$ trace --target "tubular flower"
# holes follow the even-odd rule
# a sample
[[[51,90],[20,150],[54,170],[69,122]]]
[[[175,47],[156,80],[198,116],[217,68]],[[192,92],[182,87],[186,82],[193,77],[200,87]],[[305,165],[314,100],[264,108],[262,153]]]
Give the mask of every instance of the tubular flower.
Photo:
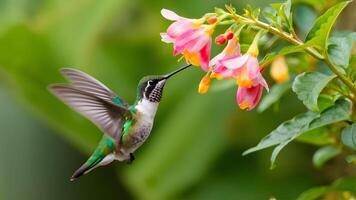
[[[211,75],[211,78],[217,78],[218,80],[224,78],[233,78],[237,77],[238,69],[234,67],[229,67],[223,64],[225,63],[223,62],[233,59],[241,57],[239,41],[238,37],[235,37],[230,40],[229,41],[227,45],[223,51],[212,59],[210,63],[213,67],[213,71]]]
[[[169,20],[174,21],[168,28],[166,32],[161,34],[162,41],[168,43],[173,43],[174,47],[174,55],[182,54],[188,62],[192,64],[197,66],[201,66],[202,70],[208,71],[209,67],[210,53],[212,41],[211,36],[214,30],[215,25],[203,25],[202,20],[185,18],[178,15],[172,11],[166,9],[162,9],[161,12],[162,16]]]
[[[283,83],[289,80],[289,76],[288,67],[286,62],[284,56],[280,56],[273,61],[271,65],[270,74],[274,81],[278,83]]]

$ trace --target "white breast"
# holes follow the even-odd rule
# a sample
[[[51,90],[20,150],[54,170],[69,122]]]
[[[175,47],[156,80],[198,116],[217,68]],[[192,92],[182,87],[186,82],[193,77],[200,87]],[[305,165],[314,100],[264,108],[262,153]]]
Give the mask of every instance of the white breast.
[[[145,99],[141,99],[137,104],[135,108],[139,113],[143,115],[142,117],[146,118],[146,120],[151,119],[153,119],[156,113],[158,107],[158,103],[151,102]]]

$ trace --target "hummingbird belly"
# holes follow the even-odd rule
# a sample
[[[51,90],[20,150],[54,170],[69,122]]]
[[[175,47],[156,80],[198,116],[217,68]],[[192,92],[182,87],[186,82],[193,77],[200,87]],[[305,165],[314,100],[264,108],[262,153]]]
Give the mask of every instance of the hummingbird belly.
[[[135,123],[130,129],[128,135],[124,139],[120,149],[120,152],[126,156],[129,156],[129,154],[135,152],[146,140],[149,136],[152,129],[153,124],[153,120],[149,119],[151,120],[140,120]]]

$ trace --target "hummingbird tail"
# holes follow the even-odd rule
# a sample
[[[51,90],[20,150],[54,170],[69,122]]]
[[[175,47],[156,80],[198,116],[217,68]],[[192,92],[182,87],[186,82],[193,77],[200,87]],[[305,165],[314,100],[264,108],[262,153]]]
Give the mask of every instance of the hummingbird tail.
[[[97,167],[106,165],[114,161],[115,157],[113,153],[111,153],[106,155],[100,156],[96,156],[98,155],[94,154],[89,158],[87,162],[83,164],[80,168],[76,170],[70,179],[70,181],[73,181],[82,176],[88,173]]]
[[[73,181],[85,174],[89,172],[91,168],[89,164],[88,163],[84,163],[80,168],[76,170],[72,176],[71,175],[70,181]]]
[[[111,139],[107,137],[104,136],[98,146],[94,152],[90,157],[80,168],[76,170],[70,179],[72,181],[88,173],[97,167],[109,164],[110,163],[115,159],[115,156],[113,152],[113,143]]]

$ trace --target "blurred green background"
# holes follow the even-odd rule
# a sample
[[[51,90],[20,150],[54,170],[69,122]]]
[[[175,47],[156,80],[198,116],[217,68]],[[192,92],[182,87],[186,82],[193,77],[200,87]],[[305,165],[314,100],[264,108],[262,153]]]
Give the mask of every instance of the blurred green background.
[[[222,91],[215,87],[208,95],[199,95],[196,90],[203,73],[197,68],[189,69],[168,82],[150,138],[138,151],[132,165],[116,162],[106,167],[102,167],[74,182],[68,181],[71,174],[83,163],[99,141],[101,134],[96,127],[49,94],[46,88],[48,84],[65,80],[57,73],[60,67],[75,67],[93,75],[130,102],[134,101],[137,83],[142,76],[150,74],[165,74],[181,65],[172,55],[171,45],[161,43],[159,33],[164,32],[169,23],[160,14],[161,7],[171,9],[184,16],[197,17],[227,3],[231,3],[240,9],[249,4],[263,7],[274,1],[243,0],[237,1],[202,0],[172,1],[116,0],[78,0],[74,1],[52,0],[0,0],[0,188],[0,199],[77,199],[188,199],[193,200],[226,199],[268,199],[273,196],[279,199],[294,199],[303,191],[315,185],[327,183],[334,174],[312,168],[311,159],[314,147],[293,142],[279,157],[277,170],[269,170],[269,150],[244,157],[240,156],[244,150],[254,145],[281,122],[305,110],[293,94],[287,95],[280,104],[280,112],[274,112],[272,108],[263,113],[241,111],[237,108],[235,100],[235,87]],[[300,12],[309,12],[310,18],[304,19],[309,22],[314,20],[311,7]]]

